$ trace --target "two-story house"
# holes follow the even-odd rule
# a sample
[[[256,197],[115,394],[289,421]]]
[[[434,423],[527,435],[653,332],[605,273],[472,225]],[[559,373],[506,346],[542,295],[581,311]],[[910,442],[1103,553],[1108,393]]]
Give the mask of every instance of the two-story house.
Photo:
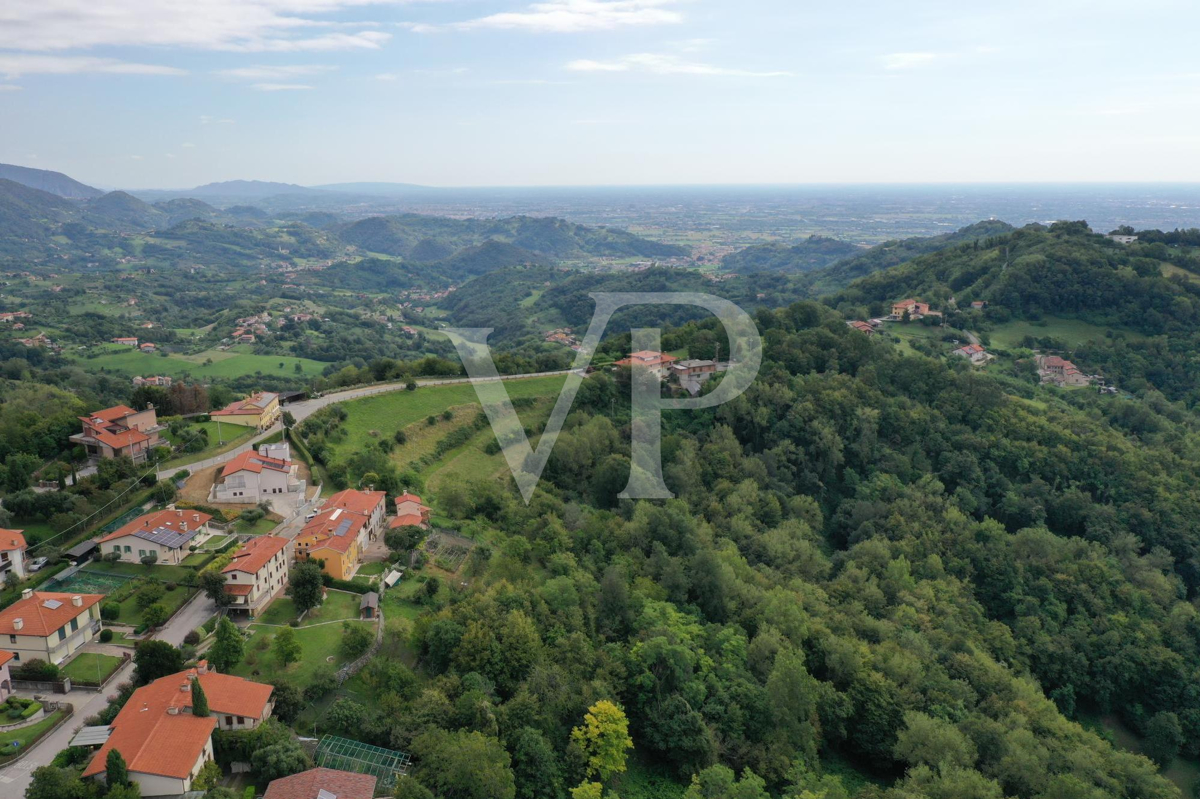
[[[404,526],[413,526],[428,527],[430,519],[431,509],[427,506],[423,505],[420,496],[407,492],[396,497],[396,516],[388,523],[389,530]]]
[[[158,564],[178,565],[190,554],[189,547],[208,537],[210,533],[208,526],[211,515],[194,510],[169,508],[141,516],[98,540],[101,557],[116,552],[122,562],[140,563],[146,557],[153,557]]]
[[[83,446],[90,459],[108,459],[124,456],[130,457],[135,463],[144,461],[152,448],[158,445],[160,427],[157,421],[156,412],[152,404],[141,412],[122,405],[97,411],[86,417],[79,417],[82,428],[81,432],[68,437],[70,441]]]
[[[251,427],[262,431],[272,426],[282,413],[278,394],[269,392],[258,392],[246,398],[233,402],[221,410],[213,411],[210,415],[213,419],[228,423]]]
[[[0,585],[4,582],[9,574],[13,574],[17,579],[24,579],[27,575],[25,560],[25,552],[27,548],[27,543],[22,530],[12,530],[0,528]]]
[[[297,561],[311,560],[321,564],[323,572],[336,579],[350,580],[358,568],[361,556],[360,533],[367,522],[367,516],[349,512],[343,508],[323,509],[323,510],[305,524],[295,541],[295,557]]]
[[[290,539],[275,536],[265,535],[252,538],[235,553],[231,562],[221,570],[226,579],[225,592],[233,598],[229,610],[243,612],[255,616],[284,591],[288,582],[288,572],[293,547]]]
[[[644,368],[649,370],[661,379],[665,378],[671,365],[678,359],[674,356],[656,351],[638,351],[630,354],[627,358],[616,361],[614,365]]]
[[[102,628],[98,607],[104,596],[97,594],[76,594],[34,591],[26,589],[17,602],[0,612],[0,645],[14,654],[13,661],[18,664],[37,659],[58,665],[65,661],[81,647],[95,638]]]
[[[359,532],[359,545],[364,549],[370,541],[375,540],[383,530],[386,516],[386,493],[382,491],[347,489],[337,493],[328,499],[322,507],[322,511],[341,509],[348,513],[364,517],[364,523]]]
[[[138,785],[143,797],[178,795],[189,792],[204,765],[213,759],[213,730],[246,730],[255,728],[269,717],[273,707],[271,686],[215,672],[202,660],[195,668],[158,679],[134,691],[111,724],[109,737],[88,763],[81,776],[104,781],[109,750],[117,749],[126,762],[129,779]],[[194,715],[192,701],[192,681],[198,681],[210,707],[208,716]]]
[[[253,504],[276,497],[305,491],[305,480],[298,478],[298,466],[290,461],[266,456],[254,451],[248,451],[237,456],[224,466],[221,472],[220,481],[213,485],[209,501]]]

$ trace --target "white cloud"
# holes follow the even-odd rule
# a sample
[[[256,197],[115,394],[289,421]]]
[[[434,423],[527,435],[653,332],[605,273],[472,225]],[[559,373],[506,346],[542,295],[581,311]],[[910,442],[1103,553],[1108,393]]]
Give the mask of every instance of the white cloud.
[[[207,115],[201,115],[199,119],[202,125],[217,124],[233,124],[235,120],[226,118],[218,118]]]
[[[272,66],[257,65],[248,67],[219,70],[215,73],[224,77],[237,79],[267,81],[277,81],[302,76],[315,75],[335,70],[337,67],[326,65],[290,65]]]
[[[0,74],[10,78],[22,75],[40,74],[59,75],[92,73],[146,75],[179,75],[186,74],[184,70],[160,65],[126,62],[110,58],[78,56],[54,56],[0,53]]]
[[[281,91],[312,90],[313,86],[304,84],[288,83],[273,83],[266,82],[252,84],[251,88],[260,91],[272,92]]]
[[[675,24],[682,22],[682,14],[667,7],[677,5],[681,0],[544,0],[530,5],[525,11],[503,12],[452,24],[446,27],[460,30],[481,29],[516,30],[537,33],[573,33],[610,30],[622,27]],[[405,23],[404,27],[418,33],[428,33],[443,29],[438,26],[418,23]]]
[[[759,71],[722,67],[710,64],[685,60],[673,54],[640,53],[628,55],[613,61],[578,60],[567,63],[566,69],[581,72],[645,72],[661,75],[683,75],[748,77],[763,78],[792,76],[792,73],[784,71]]]
[[[394,81],[398,80],[398,75],[391,73],[379,73],[374,76],[376,80],[381,81],[387,82]]]
[[[194,148],[196,145],[190,142],[186,142],[182,144],[181,145],[182,148]]]
[[[928,65],[939,58],[939,54],[928,52],[900,52],[886,55],[882,57],[883,67],[888,70],[903,70]]]
[[[13,84],[0,84],[0,92],[13,91],[20,91],[23,87],[19,85]]]
[[[0,6],[0,48],[32,51],[50,51],[109,46],[164,46],[211,50],[262,51],[315,51],[377,48],[389,38],[389,34],[368,30],[326,33],[313,30],[347,27],[319,17],[348,7],[381,4],[390,0],[206,0],[197,3],[178,0],[5,0]],[[362,23],[351,27],[370,28],[374,23]]]

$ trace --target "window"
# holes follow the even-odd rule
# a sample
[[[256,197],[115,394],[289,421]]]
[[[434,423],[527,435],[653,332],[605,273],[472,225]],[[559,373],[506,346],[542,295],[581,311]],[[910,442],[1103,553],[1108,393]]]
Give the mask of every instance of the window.
[[[124,552],[127,553],[131,553],[132,549],[131,550],[131,546],[127,545],[125,546],[124,547]]]
[[[65,640],[66,636],[66,626],[58,629],[57,633],[58,641],[61,642]]]
[[[13,660],[16,661],[20,661],[20,653],[14,651],[13,656]]]
[[[78,619],[76,618],[71,620],[70,625],[70,629],[72,633],[78,630]]]
[[[139,548],[138,553],[139,558],[145,557],[147,555],[146,554],[145,550]]]
[[[10,643],[14,643],[14,645],[17,641],[17,636],[15,635],[9,635]]]
[[[233,726],[233,717],[228,715],[225,717],[226,725],[229,726]]]

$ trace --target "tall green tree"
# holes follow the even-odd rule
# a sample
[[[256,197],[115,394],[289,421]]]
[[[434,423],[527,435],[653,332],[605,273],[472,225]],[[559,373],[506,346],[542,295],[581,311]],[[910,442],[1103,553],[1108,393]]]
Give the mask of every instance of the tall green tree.
[[[245,639],[237,626],[226,617],[222,617],[218,623],[214,642],[207,654],[208,661],[220,672],[227,672],[235,665],[240,662],[244,654]]]
[[[634,746],[628,731],[628,721],[623,710],[610,700],[600,700],[588,709],[582,725],[573,729],[571,733],[571,741],[581,749],[587,760],[587,774],[598,776],[603,783],[613,776],[625,772],[628,751]]]
[[[107,786],[123,786],[129,784],[129,778],[127,764],[121,752],[114,748],[107,753],[105,764],[105,781]]]
[[[144,640],[138,644],[134,654],[135,672],[135,682],[139,685],[144,685],[157,679],[183,670],[183,654],[175,647],[165,641],[157,640]]]
[[[320,605],[324,590],[322,573],[320,568],[315,562],[306,561],[294,566],[289,577],[289,585],[287,591],[300,614]]]
[[[272,644],[272,649],[280,665],[285,669],[293,663],[299,661],[302,653],[301,645],[294,630],[290,627],[285,627],[277,633]]]
[[[210,714],[209,704],[205,693],[199,679],[195,679],[191,681],[191,693],[192,715],[199,717],[208,717]]]

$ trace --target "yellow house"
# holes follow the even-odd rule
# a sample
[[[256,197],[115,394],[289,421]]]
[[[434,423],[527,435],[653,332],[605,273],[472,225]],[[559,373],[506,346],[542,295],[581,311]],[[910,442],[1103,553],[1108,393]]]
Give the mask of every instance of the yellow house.
[[[261,431],[272,426],[282,414],[278,394],[267,392],[258,392],[247,398],[233,402],[222,410],[214,411],[209,416],[222,422],[257,428]]]
[[[307,523],[295,540],[295,557],[297,561],[310,560],[323,562],[322,571],[335,579],[349,580],[358,569],[361,552],[358,534],[368,519],[362,515],[351,513],[340,507],[323,511]]]

